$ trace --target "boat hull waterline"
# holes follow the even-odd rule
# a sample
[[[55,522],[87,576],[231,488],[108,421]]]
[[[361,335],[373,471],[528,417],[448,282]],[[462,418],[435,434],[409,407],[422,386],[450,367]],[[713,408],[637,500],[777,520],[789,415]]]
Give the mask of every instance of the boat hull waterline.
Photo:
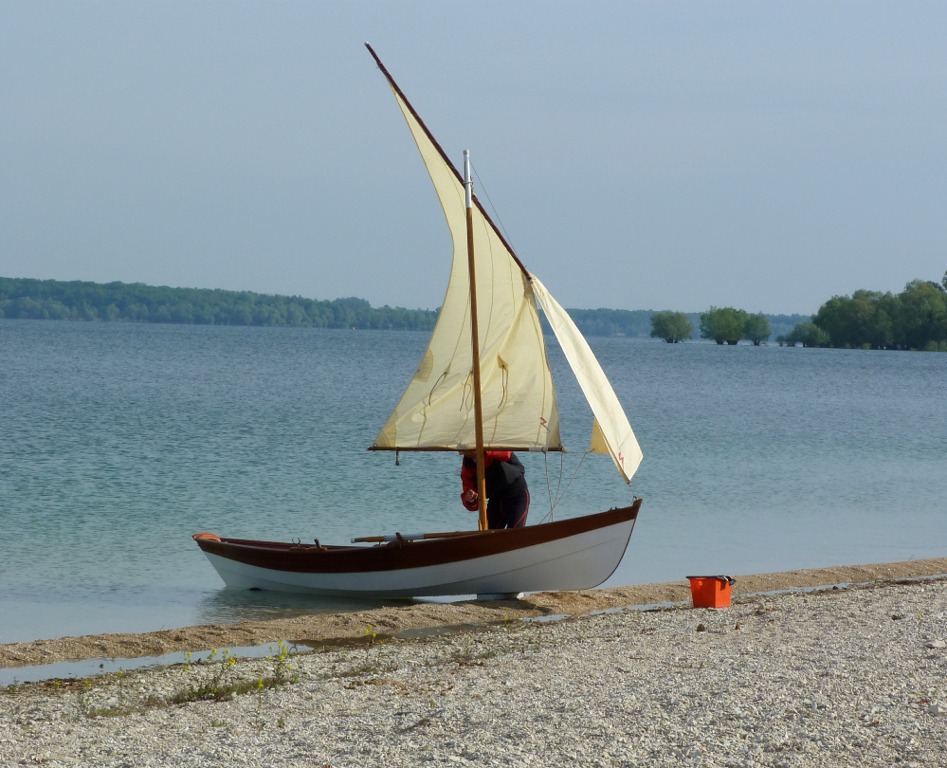
[[[394,598],[468,595],[513,595],[521,592],[592,589],[610,577],[622,559],[631,536],[641,502],[638,498],[632,505],[597,514],[514,529],[462,532],[441,538],[395,540],[371,546],[325,546],[222,538],[210,533],[195,533],[194,538],[227,587],[301,593],[330,597]]]

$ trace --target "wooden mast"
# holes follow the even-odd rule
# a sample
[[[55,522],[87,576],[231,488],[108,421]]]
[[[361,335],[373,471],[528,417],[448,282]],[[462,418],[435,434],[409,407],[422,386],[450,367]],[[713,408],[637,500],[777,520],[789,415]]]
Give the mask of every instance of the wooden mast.
[[[472,211],[473,205],[472,181],[470,167],[469,150],[464,150],[464,183],[465,189],[467,246],[470,304],[472,358],[476,451],[477,485],[479,508],[479,530],[486,530],[488,526],[486,510],[485,463],[482,410],[480,357],[474,241]]]

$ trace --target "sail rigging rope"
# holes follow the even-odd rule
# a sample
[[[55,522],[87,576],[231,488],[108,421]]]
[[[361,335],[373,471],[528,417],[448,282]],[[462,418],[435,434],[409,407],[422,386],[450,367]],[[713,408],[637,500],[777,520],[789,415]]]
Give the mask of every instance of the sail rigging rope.
[[[565,451],[558,451],[560,465],[555,490],[551,487],[549,461],[549,451],[543,451],[544,457],[544,467],[547,493],[549,500],[549,512],[541,519],[540,524],[554,519],[557,506],[569,493],[578,476],[580,470],[585,460],[593,451],[587,451],[583,453],[572,474],[563,488],[563,476],[565,472]],[[506,242],[513,248],[513,241],[504,224],[474,163],[469,161],[472,174],[475,178],[477,188],[482,192],[490,210],[492,217]]]
[[[471,160],[470,165],[473,174],[476,178],[477,182],[477,188],[483,192],[493,218],[503,237],[515,254],[515,248],[513,248],[513,242],[507,230],[500,217],[496,206],[493,204],[488,191],[483,181],[479,176],[475,165]]]
[[[540,522],[541,524],[554,519],[556,507],[566,497],[577,477],[582,465],[592,451],[587,451],[583,453],[564,489],[562,489],[562,480],[564,472],[565,451],[557,451],[560,464],[555,494],[550,485],[549,452],[544,450],[544,464],[547,492],[550,504],[550,510]]]

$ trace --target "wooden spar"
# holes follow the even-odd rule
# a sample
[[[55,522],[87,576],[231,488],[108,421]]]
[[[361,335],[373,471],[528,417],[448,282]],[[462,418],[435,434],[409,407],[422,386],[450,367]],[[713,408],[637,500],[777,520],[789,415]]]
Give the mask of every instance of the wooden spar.
[[[485,530],[489,527],[486,512],[485,459],[483,428],[480,360],[474,241],[472,211],[473,204],[472,181],[470,170],[469,150],[464,150],[464,184],[466,192],[466,224],[469,282],[474,403],[476,451],[477,485],[479,508],[479,530]]]
[[[402,540],[407,541],[449,538],[477,535],[482,531],[477,531],[462,531],[440,532],[409,534],[394,534],[367,536],[352,538],[350,543],[384,543]],[[490,533],[493,531],[486,531]]]
[[[462,184],[464,181],[457,169],[412,105],[386,68],[370,44],[366,42],[365,46],[371,55],[390,86],[414,117],[442,158],[447,166]],[[527,278],[531,277],[529,272],[520,260],[510,244],[477,198],[473,197],[472,203],[488,223],[496,235],[506,248],[510,256]]]

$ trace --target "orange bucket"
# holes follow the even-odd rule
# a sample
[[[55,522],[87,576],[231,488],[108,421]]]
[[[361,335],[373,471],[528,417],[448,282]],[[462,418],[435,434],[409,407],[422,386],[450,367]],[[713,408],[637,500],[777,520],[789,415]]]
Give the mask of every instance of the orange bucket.
[[[694,608],[723,608],[730,607],[731,603],[732,585],[736,582],[731,576],[690,576],[686,577],[690,582]]]

